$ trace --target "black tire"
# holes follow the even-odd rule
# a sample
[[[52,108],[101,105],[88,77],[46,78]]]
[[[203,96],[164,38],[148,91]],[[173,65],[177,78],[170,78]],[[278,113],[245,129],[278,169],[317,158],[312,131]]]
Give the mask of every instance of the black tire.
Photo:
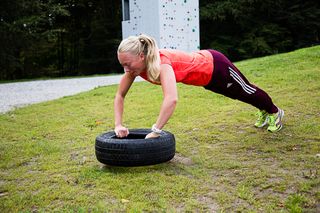
[[[110,165],[121,166],[137,166],[152,165],[162,163],[170,160],[174,157],[175,153],[175,139],[174,135],[167,131],[162,131],[161,135],[157,138],[145,139],[146,135],[152,131],[149,129],[129,129],[129,135],[125,138],[120,138],[116,137],[114,131],[104,133],[96,137],[95,150],[96,157],[98,161],[104,164]]]

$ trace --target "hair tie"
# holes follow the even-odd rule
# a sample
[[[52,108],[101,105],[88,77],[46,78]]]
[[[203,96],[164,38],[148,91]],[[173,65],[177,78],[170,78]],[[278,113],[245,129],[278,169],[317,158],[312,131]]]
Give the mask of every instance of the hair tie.
[[[139,39],[140,42],[144,44],[145,42],[145,40],[143,39]]]

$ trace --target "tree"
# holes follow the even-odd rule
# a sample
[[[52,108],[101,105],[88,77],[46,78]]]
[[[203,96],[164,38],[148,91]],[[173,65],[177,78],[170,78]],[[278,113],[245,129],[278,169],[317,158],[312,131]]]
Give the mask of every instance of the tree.
[[[312,45],[319,44],[319,28],[320,24],[318,21],[320,17],[319,5],[318,1],[313,0],[309,1],[293,0],[273,0],[269,1],[259,0],[240,0],[236,1],[226,0],[220,0],[214,1],[202,0],[200,3],[201,43],[203,48],[214,48],[223,52],[234,60],[239,60],[247,58],[260,56],[289,51],[294,49]]]
[[[121,1],[112,1],[103,0],[95,2],[92,6],[91,14],[87,20],[85,29],[82,32],[83,36],[81,39],[81,43],[80,68],[81,74],[98,73],[96,74],[115,72],[121,70],[116,55],[117,47],[121,40]]]
[[[117,47],[121,40],[121,1],[101,0],[1,0],[0,5],[0,79],[11,79],[59,76],[82,75],[122,72],[116,56]],[[216,49],[224,53],[232,60],[238,60],[289,51],[299,48],[319,44],[320,12],[318,1],[314,0],[303,1],[297,0],[200,0],[200,41],[202,49]]]
[[[47,1],[35,0],[25,1],[23,0],[11,1],[6,0],[1,2],[1,11],[0,38],[2,47],[0,51],[1,58],[0,63],[1,74],[0,79],[13,79],[44,76],[50,74],[46,71],[55,69],[53,62],[55,55],[53,51],[54,48],[55,34],[52,26],[57,15],[68,15],[68,13],[61,4],[57,4],[52,0]]]

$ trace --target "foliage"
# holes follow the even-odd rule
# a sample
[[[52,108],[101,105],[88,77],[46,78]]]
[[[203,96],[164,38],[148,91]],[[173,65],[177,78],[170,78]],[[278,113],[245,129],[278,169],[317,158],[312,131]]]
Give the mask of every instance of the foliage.
[[[319,44],[319,34],[320,24],[318,21],[320,17],[320,11],[319,2],[314,0],[309,1],[293,0],[273,0],[269,1],[261,0],[243,0],[233,1],[227,0],[213,1],[215,2],[202,0],[200,11],[202,35],[206,35],[201,37],[202,46],[206,48],[215,48],[227,54],[231,59],[236,60],[291,51],[291,50],[315,44]]]
[[[1,58],[0,63],[0,79],[8,79],[31,78],[49,76],[68,76],[86,74],[97,74],[108,73],[110,70],[119,68],[115,54],[117,45],[121,37],[120,22],[120,4],[114,1],[84,0],[79,1],[67,0],[37,0],[27,1],[21,0],[13,2],[6,0],[1,2],[0,9],[1,15],[0,32],[2,47],[0,51]]]
[[[121,38],[121,1],[99,0],[18,0],[14,1],[2,0],[0,4],[0,80],[61,76],[72,76],[94,74],[102,74],[122,72],[115,53]],[[290,51],[299,48],[319,44],[319,22],[320,16],[319,1],[313,0],[306,1],[298,0],[239,0],[235,1],[227,0],[218,0],[214,1],[200,0],[200,14],[201,48],[206,49],[210,48],[219,50],[228,56],[232,61]]]
[[[113,100],[117,86],[101,87],[88,92],[15,110],[0,116],[0,212],[7,212],[319,212],[320,156],[320,116],[319,112],[320,98],[320,46],[287,53],[244,61],[235,64],[254,83],[268,92],[278,106],[285,110],[284,127],[279,133],[270,133],[264,129],[257,129],[253,127],[256,109],[251,106],[208,91],[202,88],[178,84],[179,100],[175,113],[165,128],[176,136],[176,157],[170,162],[152,166],[127,168],[104,166],[95,159],[94,149],[95,137],[105,131],[110,131],[114,128],[113,113]],[[134,84],[126,98],[124,116],[125,124],[130,128],[148,128],[155,122],[162,99],[161,87],[144,82]]]

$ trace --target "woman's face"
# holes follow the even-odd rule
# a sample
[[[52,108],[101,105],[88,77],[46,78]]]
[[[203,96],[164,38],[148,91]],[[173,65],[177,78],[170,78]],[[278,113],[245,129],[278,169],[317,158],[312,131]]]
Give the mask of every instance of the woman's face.
[[[132,54],[129,52],[120,52],[122,53],[118,53],[118,59],[120,63],[123,67],[125,71],[133,75],[133,76],[137,76],[143,72],[145,71],[146,67],[145,62],[145,58],[143,53],[139,54],[141,55],[136,55]]]

